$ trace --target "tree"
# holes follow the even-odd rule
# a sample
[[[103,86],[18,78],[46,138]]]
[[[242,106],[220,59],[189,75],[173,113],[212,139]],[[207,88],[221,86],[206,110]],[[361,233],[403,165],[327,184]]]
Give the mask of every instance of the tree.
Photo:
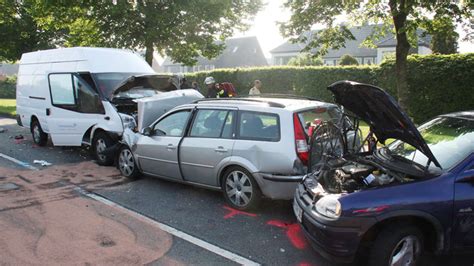
[[[216,42],[231,36],[235,30],[244,30],[248,28],[248,22],[260,9],[262,5],[261,0],[200,0],[178,1],[165,0],[157,1],[149,0],[127,1],[118,1],[114,4],[111,0],[104,0],[91,3],[90,16],[96,20],[107,44],[112,47],[141,48],[146,48],[145,57],[147,62],[151,65],[154,51],[170,56],[174,61],[194,66],[197,57],[201,55],[210,58],[217,56],[224,48],[222,43]]]
[[[0,60],[17,61],[23,53],[42,49],[46,49],[64,46],[79,46],[83,45],[94,46],[102,46],[106,44],[97,30],[97,25],[94,20],[87,18],[87,9],[79,3],[71,1],[47,1],[25,0],[20,1],[6,0],[0,0],[0,36]]]
[[[428,23],[425,27],[428,33],[432,35],[431,44],[431,49],[433,53],[444,54],[452,54],[457,53],[458,44],[457,42],[459,35],[456,31],[455,26],[451,18],[447,16],[436,15],[431,23]]]
[[[314,57],[309,53],[300,53],[298,56],[294,57],[289,60],[288,65],[295,66],[319,66],[323,65],[323,62],[321,58],[319,57]]]
[[[407,58],[410,48],[416,45],[417,29],[432,20],[433,14],[446,14],[460,24],[464,19],[472,19],[473,1],[418,0],[367,0],[363,1],[355,0],[316,1],[306,0],[287,0],[285,5],[292,13],[290,20],[281,25],[281,32],[288,37],[292,37],[293,41],[307,44],[304,50],[318,49],[318,54],[325,54],[330,49],[338,49],[344,46],[345,41],[354,38],[347,25],[338,25],[335,20],[344,14],[354,24],[370,23],[382,25],[374,30],[364,42],[364,44],[373,46],[375,41],[383,37],[389,32],[393,32],[397,41],[396,50],[396,58],[397,94],[400,105],[409,113],[407,102],[408,98],[407,71]],[[325,26],[324,30],[311,32],[312,27],[317,24]],[[309,32],[312,34],[302,34]]]
[[[137,0],[133,1],[117,0],[102,0],[92,1],[88,0],[74,1],[52,0],[45,1],[31,0],[0,0],[0,8],[3,12],[0,16],[0,37],[6,37],[0,39],[0,57],[13,60],[18,59],[22,53],[39,49],[67,46],[103,46],[121,48],[128,48],[133,50],[145,49],[146,61],[151,65],[154,51],[170,56],[175,61],[190,65],[195,64],[197,56],[216,57],[224,47],[218,40],[223,40],[232,35],[235,30],[244,30],[248,28],[250,19],[259,11],[262,5],[261,0],[193,0],[183,1],[161,0]]]
[[[348,54],[344,54],[346,55],[341,56],[339,62],[340,65],[359,65],[359,63],[356,58]]]

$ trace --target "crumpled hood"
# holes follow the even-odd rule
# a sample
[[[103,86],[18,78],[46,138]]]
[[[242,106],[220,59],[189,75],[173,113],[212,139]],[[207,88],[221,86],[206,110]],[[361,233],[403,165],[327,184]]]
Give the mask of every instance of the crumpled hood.
[[[138,75],[132,76],[127,79],[121,83],[114,89],[113,94],[114,96],[120,93],[120,92],[124,92],[133,88],[140,87],[152,88],[158,91],[163,91],[163,92],[175,90],[179,88],[179,81],[177,77],[170,75],[146,74],[142,75]]]
[[[400,140],[413,146],[427,156],[436,165],[440,167],[440,165],[429,148],[427,144],[414,124],[405,112],[401,108],[395,99],[383,90],[375,86],[349,81],[338,81],[327,88],[334,94],[335,102],[350,111],[370,125],[378,140],[382,143],[391,138]]]

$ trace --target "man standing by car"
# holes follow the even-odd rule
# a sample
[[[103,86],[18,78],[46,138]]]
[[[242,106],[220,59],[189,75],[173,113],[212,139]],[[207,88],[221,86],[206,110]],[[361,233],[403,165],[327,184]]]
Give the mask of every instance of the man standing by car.
[[[208,78],[207,76],[204,82],[206,85],[208,89],[207,93],[206,98],[227,98],[228,96],[225,90],[224,89],[220,89],[218,85],[213,77],[209,76]]]
[[[249,95],[257,95],[261,94],[260,89],[262,85],[261,81],[259,80],[255,80],[254,83],[254,87],[252,87],[249,91]]]

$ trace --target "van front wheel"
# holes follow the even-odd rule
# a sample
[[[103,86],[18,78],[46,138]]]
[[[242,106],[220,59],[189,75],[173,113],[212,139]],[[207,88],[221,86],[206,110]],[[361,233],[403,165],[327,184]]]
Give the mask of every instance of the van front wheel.
[[[103,132],[99,132],[94,136],[93,143],[93,151],[98,164],[101,165],[105,166],[109,166],[113,164],[114,160],[113,155],[106,153],[104,153],[105,150],[113,145],[113,140],[107,133]]]
[[[38,145],[39,146],[45,146],[47,143],[48,139],[48,135],[44,132],[43,131],[38,120],[33,120],[31,124],[31,131],[34,143]]]

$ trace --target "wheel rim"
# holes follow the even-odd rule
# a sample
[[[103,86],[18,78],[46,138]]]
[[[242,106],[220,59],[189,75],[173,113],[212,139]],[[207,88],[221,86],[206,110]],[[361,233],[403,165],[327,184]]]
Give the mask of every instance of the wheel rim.
[[[399,241],[395,248],[392,252],[391,258],[390,265],[395,266],[416,265],[416,259],[420,253],[420,242],[417,236],[410,235],[405,237]]]
[[[104,161],[106,158],[106,156],[101,153],[104,152],[107,147],[105,141],[102,139],[98,139],[97,142],[96,146],[96,150],[99,160]]]
[[[40,142],[40,130],[38,126],[36,124],[33,128],[33,137],[35,142],[38,143]]]
[[[123,150],[122,150],[119,156],[119,167],[122,174],[126,176],[130,176],[133,173],[135,165],[134,162],[133,156],[130,150],[126,149],[125,149]]]
[[[240,207],[248,205],[253,195],[253,189],[252,184],[249,177],[244,173],[240,171],[233,171],[227,176],[226,181],[226,193],[231,202],[235,205]]]

